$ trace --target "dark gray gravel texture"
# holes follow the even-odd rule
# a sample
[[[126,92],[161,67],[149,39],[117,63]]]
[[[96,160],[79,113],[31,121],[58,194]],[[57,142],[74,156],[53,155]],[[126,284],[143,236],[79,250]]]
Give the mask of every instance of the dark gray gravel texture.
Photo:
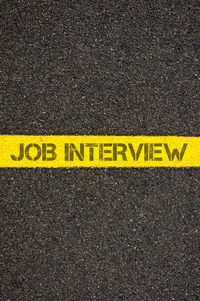
[[[200,72],[200,1],[113,1],[29,1],[1,1],[1,61],[2,87],[0,104],[1,134],[62,135],[177,135],[200,136],[200,91],[199,86]],[[200,299],[199,242],[199,221],[200,177],[199,168],[137,168],[117,168],[99,169],[95,168],[53,169],[11,169],[1,169],[1,288],[0,300],[53,300],[182,300],[191,301]]]

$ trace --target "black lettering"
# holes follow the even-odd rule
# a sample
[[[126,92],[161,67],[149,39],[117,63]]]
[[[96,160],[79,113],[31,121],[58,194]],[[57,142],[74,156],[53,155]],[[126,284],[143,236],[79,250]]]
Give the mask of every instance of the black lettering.
[[[179,150],[176,148],[171,151],[170,150],[168,144],[164,143],[164,145],[167,155],[169,159],[169,161],[173,161],[175,157],[175,155],[178,161],[182,161],[185,151],[187,147],[188,143],[184,143],[182,147],[181,151],[179,154]]]
[[[27,145],[25,149],[25,154],[27,159],[31,161],[35,161],[39,159],[41,155],[41,149],[39,145],[34,143]],[[31,157],[29,153],[29,152],[32,147],[36,148],[37,149],[37,153],[35,157],[36,158]]]
[[[136,161],[134,160],[138,161],[140,155],[144,144],[142,143],[140,143],[136,154],[135,155],[135,151],[132,144],[129,143],[128,146],[130,150],[133,160]]]
[[[77,150],[76,146],[72,143],[70,143],[70,161],[74,161],[74,153],[75,153],[79,160],[82,161],[84,160],[84,143],[80,143],[80,151]]]
[[[149,160],[148,156],[148,152],[149,148],[148,143],[145,143],[144,146],[144,160],[147,161]]]
[[[84,146],[89,147],[89,159],[90,161],[94,161],[94,147],[98,147],[98,144],[96,143],[88,143]]]
[[[162,147],[162,143],[156,143],[155,142],[154,147]],[[156,161],[162,161],[162,158],[160,157],[155,158],[154,156],[153,160]],[[154,151],[153,149],[154,153],[162,153],[162,150],[158,150],[154,149]]]
[[[109,153],[110,155],[111,151],[112,150],[105,150],[104,147],[112,147],[112,143],[100,143],[99,148],[99,160],[102,161],[112,161],[112,158],[104,158],[104,153]]]
[[[122,143],[114,143],[113,146],[113,161],[117,161],[117,156],[120,155],[122,156],[123,161],[127,161],[127,158],[125,153],[127,149],[127,148],[126,144]],[[118,150],[118,146],[119,147],[123,148],[120,150]]]
[[[69,143],[65,143],[65,161],[69,161]]]
[[[52,161],[56,159],[57,155],[55,152],[56,147],[55,144],[49,143],[43,143],[42,146],[42,160],[45,161]],[[47,154],[51,154],[52,156],[47,158]],[[51,147],[51,149],[47,149],[47,147]]]
[[[19,155],[17,158],[15,155],[11,155],[12,160],[17,161],[21,161],[23,159],[24,155],[24,143],[21,143],[19,146]]]

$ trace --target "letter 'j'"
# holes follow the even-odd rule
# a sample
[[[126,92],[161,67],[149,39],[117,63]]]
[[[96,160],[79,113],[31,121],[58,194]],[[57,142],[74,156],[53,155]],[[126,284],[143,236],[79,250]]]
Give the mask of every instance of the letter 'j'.
[[[19,148],[19,155],[17,158],[15,155],[11,155],[12,160],[17,161],[21,161],[23,159],[24,155],[24,143],[20,143]]]

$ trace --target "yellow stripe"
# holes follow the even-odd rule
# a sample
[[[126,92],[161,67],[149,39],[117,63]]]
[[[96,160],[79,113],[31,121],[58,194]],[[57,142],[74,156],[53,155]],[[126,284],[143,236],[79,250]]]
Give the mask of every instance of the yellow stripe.
[[[0,138],[0,167],[83,167],[200,167],[200,137],[153,136],[28,136],[2,135]]]

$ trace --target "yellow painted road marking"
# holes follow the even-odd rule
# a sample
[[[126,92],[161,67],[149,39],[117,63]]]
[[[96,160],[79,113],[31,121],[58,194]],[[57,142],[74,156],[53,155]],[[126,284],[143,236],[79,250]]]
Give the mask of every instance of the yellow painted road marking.
[[[0,135],[0,167],[63,167],[200,167],[200,137],[159,136],[50,136]]]

